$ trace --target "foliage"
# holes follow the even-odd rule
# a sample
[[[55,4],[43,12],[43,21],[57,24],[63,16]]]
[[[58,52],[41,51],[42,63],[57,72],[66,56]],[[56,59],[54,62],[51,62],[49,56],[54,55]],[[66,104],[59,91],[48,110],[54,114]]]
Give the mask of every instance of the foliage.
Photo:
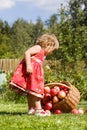
[[[74,27],[76,28],[77,24],[80,24],[82,26],[86,25],[87,27],[87,1],[85,0],[70,0],[69,5],[70,9],[69,12],[72,18],[73,26]]]
[[[12,101],[15,103],[21,102],[22,103],[23,103],[27,101],[25,97],[21,96],[16,93],[12,91],[11,90],[9,84],[12,74],[7,74],[7,82],[2,85],[3,91],[4,92],[0,93],[0,97],[3,101],[7,102]]]

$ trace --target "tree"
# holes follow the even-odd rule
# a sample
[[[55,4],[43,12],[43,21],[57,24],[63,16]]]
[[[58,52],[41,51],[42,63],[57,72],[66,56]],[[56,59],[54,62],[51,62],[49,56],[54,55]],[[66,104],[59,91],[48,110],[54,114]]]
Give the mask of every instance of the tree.
[[[11,45],[10,47],[11,43],[10,45],[11,40],[10,33],[10,29],[11,29],[7,21],[4,21],[4,23],[1,19],[0,22],[0,58],[5,58],[10,56],[11,55],[10,50]]]
[[[0,34],[1,34],[3,26],[3,22],[4,21],[0,20]]]
[[[33,24],[31,22],[30,24],[26,21],[22,19],[17,19],[19,20],[15,21],[12,27],[12,35],[13,39],[12,44],[12,50],[16,57],[18,57],[23,56],[24,52],[27,48],[30,48],[28,47],[32,45],[31,35],[32,36],[33,35],[32,32],[33,34],[32,29]]]
[[[52,33],[56,34],[57,28],[56,30],[58,22],[58,16],[57,18],[58,15],[57,14],[53,14],[47,21],[45,21],[46,26],[48,27],[48,31],[51,33]]]
[[[3,34],[9,35],[10,34],[10,30],[11,28],[6,20],[5,22],[4,20],[1,32]]]
[[[71,16],[73,24],[73,27],[76,27],[76,24],[79,23],[81,25],[87,25],[87,0],[70,0],[69,4],[69,8],[70,8],[69,12]]]
[[[42,35],[45,31],[44,24],[40,17],[38,17],[36,22],[33,26],[33,40],[32,38],[33,42],[34,43],[35,43],[38,37]]]
[[[3,36],[1,33],[0,44],[0,58],[5,58],[10,56],[11,55],[10,50],[10,40],[11,40],[8,36],[4,34]]]
[[[77,48],[81,48],[82,60],[83,58],[86,59],[87,55],[87,35],[86,37],[87,33],[87,0],[70,0],[69,7],[70,8],[69,13],[71,16],[72,25],[73,33],[73,37],[74,41],[76,38],[78,41],[75,41],[78,43],[79,42],[79,47]]]

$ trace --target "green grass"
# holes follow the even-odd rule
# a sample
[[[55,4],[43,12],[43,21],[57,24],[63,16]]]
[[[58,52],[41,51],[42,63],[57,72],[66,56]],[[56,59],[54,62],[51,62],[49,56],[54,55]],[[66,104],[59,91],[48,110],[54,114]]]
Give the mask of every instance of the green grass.
[[[67,114],[56,115],[52,115],[49,117],[40,117],[27,115],[27,104],[22,104],[6,103],[1,103],[0,106],[0,130],[87,130],[87,114],[79,115],[74,115],[69,113]],[[83,102],[85,103],[81,103],[77,106],[79,107],[83,107],[85,110],[87,107],[87,102]]]

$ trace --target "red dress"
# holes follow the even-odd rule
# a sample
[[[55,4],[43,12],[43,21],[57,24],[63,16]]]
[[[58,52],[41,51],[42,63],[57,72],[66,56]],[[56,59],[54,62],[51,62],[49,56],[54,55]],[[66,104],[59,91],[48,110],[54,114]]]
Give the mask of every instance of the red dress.
[[[43,97],[44,89],[44,75],[43,68],[44,56],[44,52],[42,49],[40,52],[35,55],[31,57],[31,64],[33,68],[33,73],[28,75],[27,76],[26,69],[26,64],[25,59],[22,60],[18,66],[11,79],[10,83],[10,87],[12,90],[18,92],[16,93],[27,95],[29,93],[39,97]]]

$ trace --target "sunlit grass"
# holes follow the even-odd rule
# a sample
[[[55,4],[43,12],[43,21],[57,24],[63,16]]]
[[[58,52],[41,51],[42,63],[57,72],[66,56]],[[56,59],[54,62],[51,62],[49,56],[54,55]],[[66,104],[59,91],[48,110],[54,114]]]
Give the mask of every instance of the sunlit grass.
[[[0,104],[0,130],[87,130],[87,114],[76,115],[70,114],[72,113],[57,115],[52,115],[49,117],[43,117],[31,116],[27,114],[27,104],[16,104],[12,103],[4,104],[6,103],[2,104],[4,103]],[[85,110],[87,107],[86,101],[85,103],[81,103],[77,106],[79,107],[83,107]]]

